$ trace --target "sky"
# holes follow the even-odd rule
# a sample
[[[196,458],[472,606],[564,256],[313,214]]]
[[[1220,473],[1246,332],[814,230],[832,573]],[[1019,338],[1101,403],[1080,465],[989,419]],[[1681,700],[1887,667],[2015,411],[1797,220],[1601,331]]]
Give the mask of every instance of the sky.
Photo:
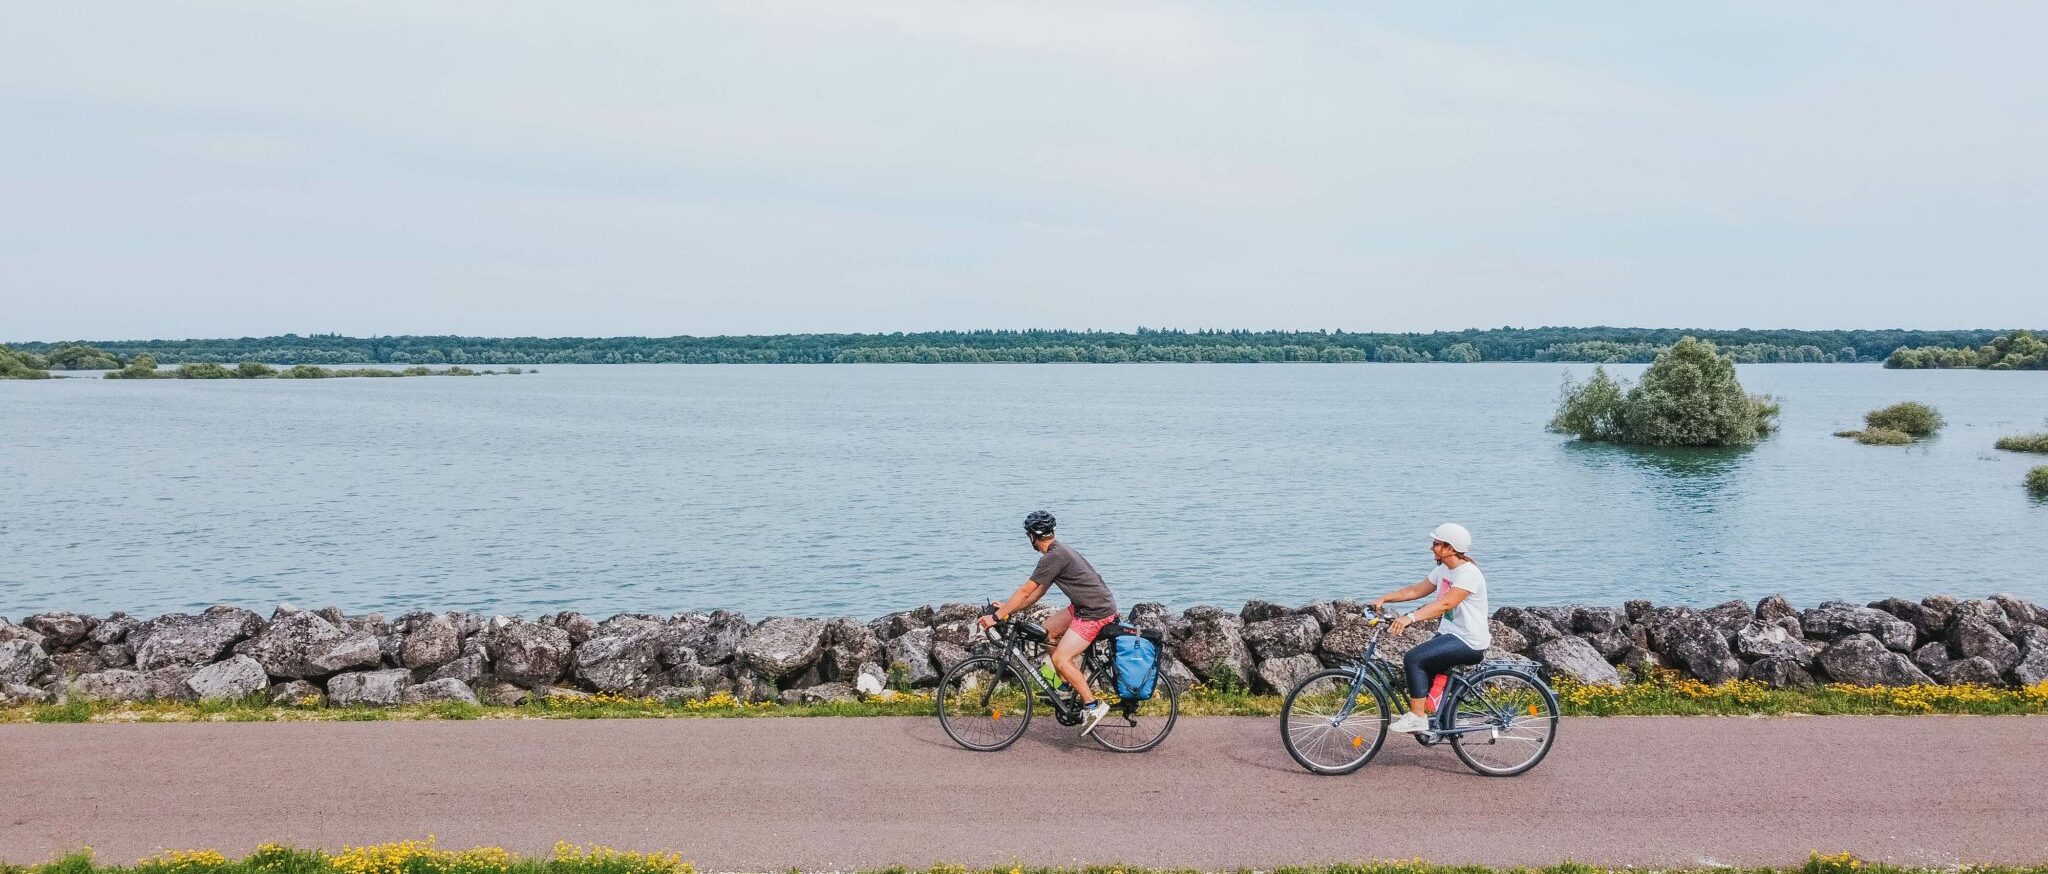
[[[1167,3],[1126,0],[719,0],[697,3],[262,2],[21,3],[0,19],[0,340],[123,339],[298,334],[659,335],[1046,327],[1416,330],[1552,325],[1695,327],[1991,327],[2048,325],[2048,3]]]

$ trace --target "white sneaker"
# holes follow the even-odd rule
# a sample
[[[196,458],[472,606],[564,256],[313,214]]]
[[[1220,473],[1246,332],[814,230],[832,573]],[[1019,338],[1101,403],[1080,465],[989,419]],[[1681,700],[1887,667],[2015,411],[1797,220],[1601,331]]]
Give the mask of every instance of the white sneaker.
[[[1098,700],[1093,705],[1083,708],[1082,713],[1083,719],[1080,734],[1085,735],[1089,734],[1093,729],[1110,712],[1107,703]]]
[[[1404,713],[1389,724],[1389,730],[1401,733],[1413,733],[1426,732],[1430,730],[1428,721],[1425,717],[1410,713]]]

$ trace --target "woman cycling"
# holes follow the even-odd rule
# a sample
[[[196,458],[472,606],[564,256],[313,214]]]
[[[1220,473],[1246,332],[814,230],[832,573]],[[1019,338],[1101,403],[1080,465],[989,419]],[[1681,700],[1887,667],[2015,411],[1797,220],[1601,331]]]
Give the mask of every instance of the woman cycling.
[[[1389,724],[1391,731],[1412,733],[1430,730],[1424,711],[1425,703],[1441,695],[1441,687],[1432,685],[1432,679],[1456,666],[1478,664],[1491,644],[1486,579],[1467,554],[1471,544],[1471,532],[1459,525],[1445,522],[1432,532],[1431,553],[1437,563],[1425,580],[1381,596],[1370,604],[1377,613],[1388,602],[1413,601],[1436,593],[1436,600],[1394,621],[1389,631],[1398,636],[1414,623],[1441,616],[1440,633],[1409,651],[1403,660],[1411,696],[1427,691],[1429,697],[1411,697],[1409,712]]]

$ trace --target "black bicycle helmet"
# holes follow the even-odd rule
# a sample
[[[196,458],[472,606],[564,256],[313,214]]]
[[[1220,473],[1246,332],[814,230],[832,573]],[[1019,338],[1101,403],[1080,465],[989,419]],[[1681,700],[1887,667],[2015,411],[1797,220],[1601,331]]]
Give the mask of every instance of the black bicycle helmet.
[[[1042,539],[1053,535],[1056,525],[1056,520],[1052,514],[1046,511],[1039,510],[1029,513],[1024,521],[1024,528],[1028,535],[1035,539]]]

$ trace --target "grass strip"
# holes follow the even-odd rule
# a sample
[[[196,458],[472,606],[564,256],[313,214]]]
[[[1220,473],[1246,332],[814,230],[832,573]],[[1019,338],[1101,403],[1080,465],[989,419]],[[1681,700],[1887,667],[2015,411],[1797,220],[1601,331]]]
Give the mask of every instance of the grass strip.
[[[867,701],[793,705],[742,702],[723,692],[701,701],[677,702],[613,695],[541,698],[518,707],[448,703],[385,707],[276,706],[259,699],[200,702],[119,703],[76,699],[60,704],[24,705],[0,709],[0,723],[267,722],[290,721],[384,721],[499,719],[715,718],[929,716],[933,706],[929,693],[894,693]],[[2048,715],[2048,681],[2020,689],[1964,685],[1883,687],[1830,684],[1810,689],[1774,689],[1747,680],[1711,685],[1665,672],[1622,686],[1581,685],[1561,678],[1556,686],[1561,708],[1566,716],[1959,715]],[[1180,696],[1182,716],[1278,716],[1283,698],[1199,685]]]
[[[24,866],[0,863],[0,874],[695,874],[696,868],[676,853],[650,853],[558,843],[550,857],[522,857],[497,846],[445,851],[429,839],[358,847],[332,852],[268,844],[242,859],[230,859],[216,850],[173,850],[130,866],[98,864],[89,850],[74,852],[47,863]],[[1570,862],[1539,868],[1440,865],[1417,860],[1232,869],[1229,874],[1610,874],[1643,874],[1643,870]],[[1802,865],[1788,867],[1661,869],[1666,871],[1723,874],[1870,874],[2048,874],[2048,866],[1965,865],[1950,867],[1908,867],[1866,862],[1850,853],[1821,854],[1815,851]],[[1115,865],[1068,867],[1014,866],[986,868],[941,864],[922,868],[896,867],[872,870],[867,874],[1210,874],[1199,869],[1170,869]]]

